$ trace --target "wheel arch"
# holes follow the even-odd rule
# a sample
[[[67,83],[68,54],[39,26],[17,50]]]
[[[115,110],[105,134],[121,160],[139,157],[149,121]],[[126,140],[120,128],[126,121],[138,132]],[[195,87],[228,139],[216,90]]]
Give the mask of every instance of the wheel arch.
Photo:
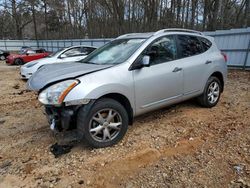
[[[224,90],[224,81],[223,74],[221,72],[217,71],[215,72],[213,72],[210,76],[210,77],[214,76],[212,77],[216,77],[220,80],[222,88],[222,93]]]
[[[130,102],[127,97],[119,93],[108,93],[110,94],[106,94],[98,98],[98,99],[105,98],[110,98],[117,101],[118,102],[122,105],[123,105],[128,114],[129,118],[129,124],[132,125],[133,123],[133,116],[134,118],[133,112],[134,114],[133,109],[130,103]]]

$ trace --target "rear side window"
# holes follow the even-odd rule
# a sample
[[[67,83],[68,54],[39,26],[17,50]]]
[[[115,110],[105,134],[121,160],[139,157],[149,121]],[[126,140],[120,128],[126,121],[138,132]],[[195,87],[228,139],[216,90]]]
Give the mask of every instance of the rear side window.
[[[205,38],[201,37],[199,37],[199,39],[203,47],[204,51],[204,52],[208,50],[212,45],[212,42]]]
[[[180,57],[182,58],[191,56],[196,55],[197,55],[203,52],[203,47],[197,37],[193,36],[183,35],[178,35],[177,37],[178,39],[180,51]]]
[[[83,55],[87,55],[91,53],[91,52],[95,50],[95,48],[87,47],[82,47],[81,52]]]

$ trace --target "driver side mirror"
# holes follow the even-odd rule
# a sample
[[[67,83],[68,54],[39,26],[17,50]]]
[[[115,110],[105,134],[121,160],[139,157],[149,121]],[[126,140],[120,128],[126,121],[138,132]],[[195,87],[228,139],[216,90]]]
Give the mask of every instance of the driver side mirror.
[[[134,63],[132,65],[129,69],[130,71],[133,70],[140,69],[144,67],[149,67],[150,65],[150,56],[146,55],[144,55],[144,56]]]
[[[143,56],[142,60],[140,61],[142,62],[140,62],[143,67],[146,66],[144,67],[149,67],[150,65],[150,56],[146,55],[144,56]]]

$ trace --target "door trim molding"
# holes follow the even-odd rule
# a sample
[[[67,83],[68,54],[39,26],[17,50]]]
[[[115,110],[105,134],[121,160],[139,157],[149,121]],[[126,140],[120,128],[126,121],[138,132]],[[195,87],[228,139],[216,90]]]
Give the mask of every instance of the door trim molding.
[[[143,109],[146,108],[159,104],[163,103],[167,101],[175,99],[180,97],[184,95],[181,94],[176,96],[175,96],[164,99],[154,102],[144,105],[139,108]]]

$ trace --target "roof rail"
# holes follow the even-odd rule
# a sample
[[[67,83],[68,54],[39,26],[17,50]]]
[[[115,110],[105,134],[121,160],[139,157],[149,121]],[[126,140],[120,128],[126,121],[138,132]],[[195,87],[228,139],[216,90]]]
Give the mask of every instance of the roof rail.
[[[170,28],[168,29],[163,29],[158,31],[153,34],[154,35],[160,34],[166,32],[185,32],[194,33],[202,35],[205,35],[201,32],[197,31],[188,29],[176,28]]]
[[[147,33],[130,33],[124,34],[120,36],[117,37],[117,39],[124,38],[122,37],[127,37],[135,35],[138,35],[149,34],[153,35],[155,33],[153,32],[149,32]]]

